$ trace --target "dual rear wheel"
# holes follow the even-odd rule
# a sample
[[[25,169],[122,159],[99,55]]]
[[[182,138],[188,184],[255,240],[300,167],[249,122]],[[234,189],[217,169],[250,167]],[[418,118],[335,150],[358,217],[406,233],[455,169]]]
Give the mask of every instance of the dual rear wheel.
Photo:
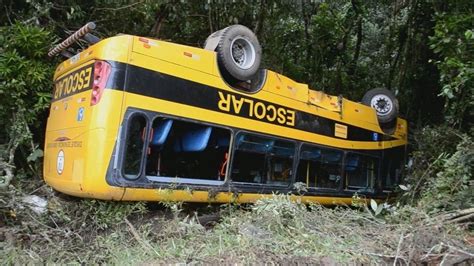
[[[255,77],[259,69],[261,60],[261,47],[255,34],[248,28],[242,25],[233,25],[216,32],[215,32],[208,37],[205,44],[205,49],[212,50],[217,52],[217,58],[220,69],[223,74],[227,74],[239,81],[245,81],[250,80]]]
[[[366,92],[362,99],[362,104],[372,107],[376,111],[379,123],[384,124],[390,123],[396,119],[398,115],[399,108],[399,104],[397,99],[394,94],[390,90],[383,88],[376,88]]]

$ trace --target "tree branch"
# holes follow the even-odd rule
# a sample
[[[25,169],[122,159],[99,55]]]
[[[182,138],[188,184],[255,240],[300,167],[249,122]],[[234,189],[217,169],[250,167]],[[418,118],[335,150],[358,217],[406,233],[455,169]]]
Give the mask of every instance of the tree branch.
[[[124,6],[119,7],[115,8],[105,7],[100,8],[102,7],[95,8],[95,10],[107,10],[116,11],[124,9],[127,9],[136,5],[144,3],[143,2],[143,0],[141,0],[141,1]]]

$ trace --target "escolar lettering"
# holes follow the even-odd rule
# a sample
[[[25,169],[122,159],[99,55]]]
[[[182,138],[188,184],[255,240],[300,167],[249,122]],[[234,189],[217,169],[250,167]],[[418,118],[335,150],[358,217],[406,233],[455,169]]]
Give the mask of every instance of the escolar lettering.
[[[295,126],[295,111],[293,110],[277,106],[248,98],[236,96],[221,92],[218,92],[219,96],[218,106],[219,110],[226,112],[232,113],[237,115],[245,117],[254,118],[258,120],[262,120],[270,122],[276,122],[283,125],[291,126]]]
[[[55,100],[66,97],[79,92],[90,89],[92,84],[91,82],[92,70],[93,66],[90,65],[71,73],[60,79],[55,82],[55,88],[53,100]]]

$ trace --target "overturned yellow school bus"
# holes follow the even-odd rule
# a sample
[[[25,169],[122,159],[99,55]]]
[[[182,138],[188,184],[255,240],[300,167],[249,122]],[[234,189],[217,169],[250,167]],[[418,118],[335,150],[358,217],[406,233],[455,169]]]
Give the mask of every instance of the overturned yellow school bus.
[[[299,83],[272,71],[259,68],[261,51],[258,42],[249,30],[238,24],[210,35],[204,49],[130,35],[121,35],[101,40],[66,60],[58,66],[54,76],[55,87],[46,132],[44,167],[44,180],[55,189],[74,196],[111,200],[123,200],[211,202],[251,202],[276,192],[299,194],[305,202],[315,201],[325,204],[349,203],[354,193],[377,199],[387,198],[400,180],[407,140],[407,122],[396,115],[397,102],[395,98],[384,90],[376,89],[367,94],[363,104],[309,89],[307,85]]]

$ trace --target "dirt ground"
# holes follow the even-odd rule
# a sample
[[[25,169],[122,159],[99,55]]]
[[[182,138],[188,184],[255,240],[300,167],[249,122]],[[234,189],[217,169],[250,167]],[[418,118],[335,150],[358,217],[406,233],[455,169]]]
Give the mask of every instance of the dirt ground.
[[[325,207],[317,205],[306,206],[292,201],[285,195],[277,195],[273,198],[260,201],[253,205],[222,205],[186,204],[173,202],[161,203],[149,203],[109,202],[73,198],[54,192],[50,188],[41,185],[31,188],[30,192],[15,190],[0,193],[0,256],[5,264],[42,263],[81,263],[142,264],[147,265],[167,263],[206,264],[229,264],[270,263],[295,265],[308,264],[331,265],[344,264],[407,264],[411,263],[472,265],[474,261],[474,238],[472,221],[468,220],[463,223],[452,223],[437,217],[432,217],[413,208],[388,209],[378,216],[369,207]],[[40,202],[31,202],[31,196]],[[42,208],[41,199],[46,204]]]

